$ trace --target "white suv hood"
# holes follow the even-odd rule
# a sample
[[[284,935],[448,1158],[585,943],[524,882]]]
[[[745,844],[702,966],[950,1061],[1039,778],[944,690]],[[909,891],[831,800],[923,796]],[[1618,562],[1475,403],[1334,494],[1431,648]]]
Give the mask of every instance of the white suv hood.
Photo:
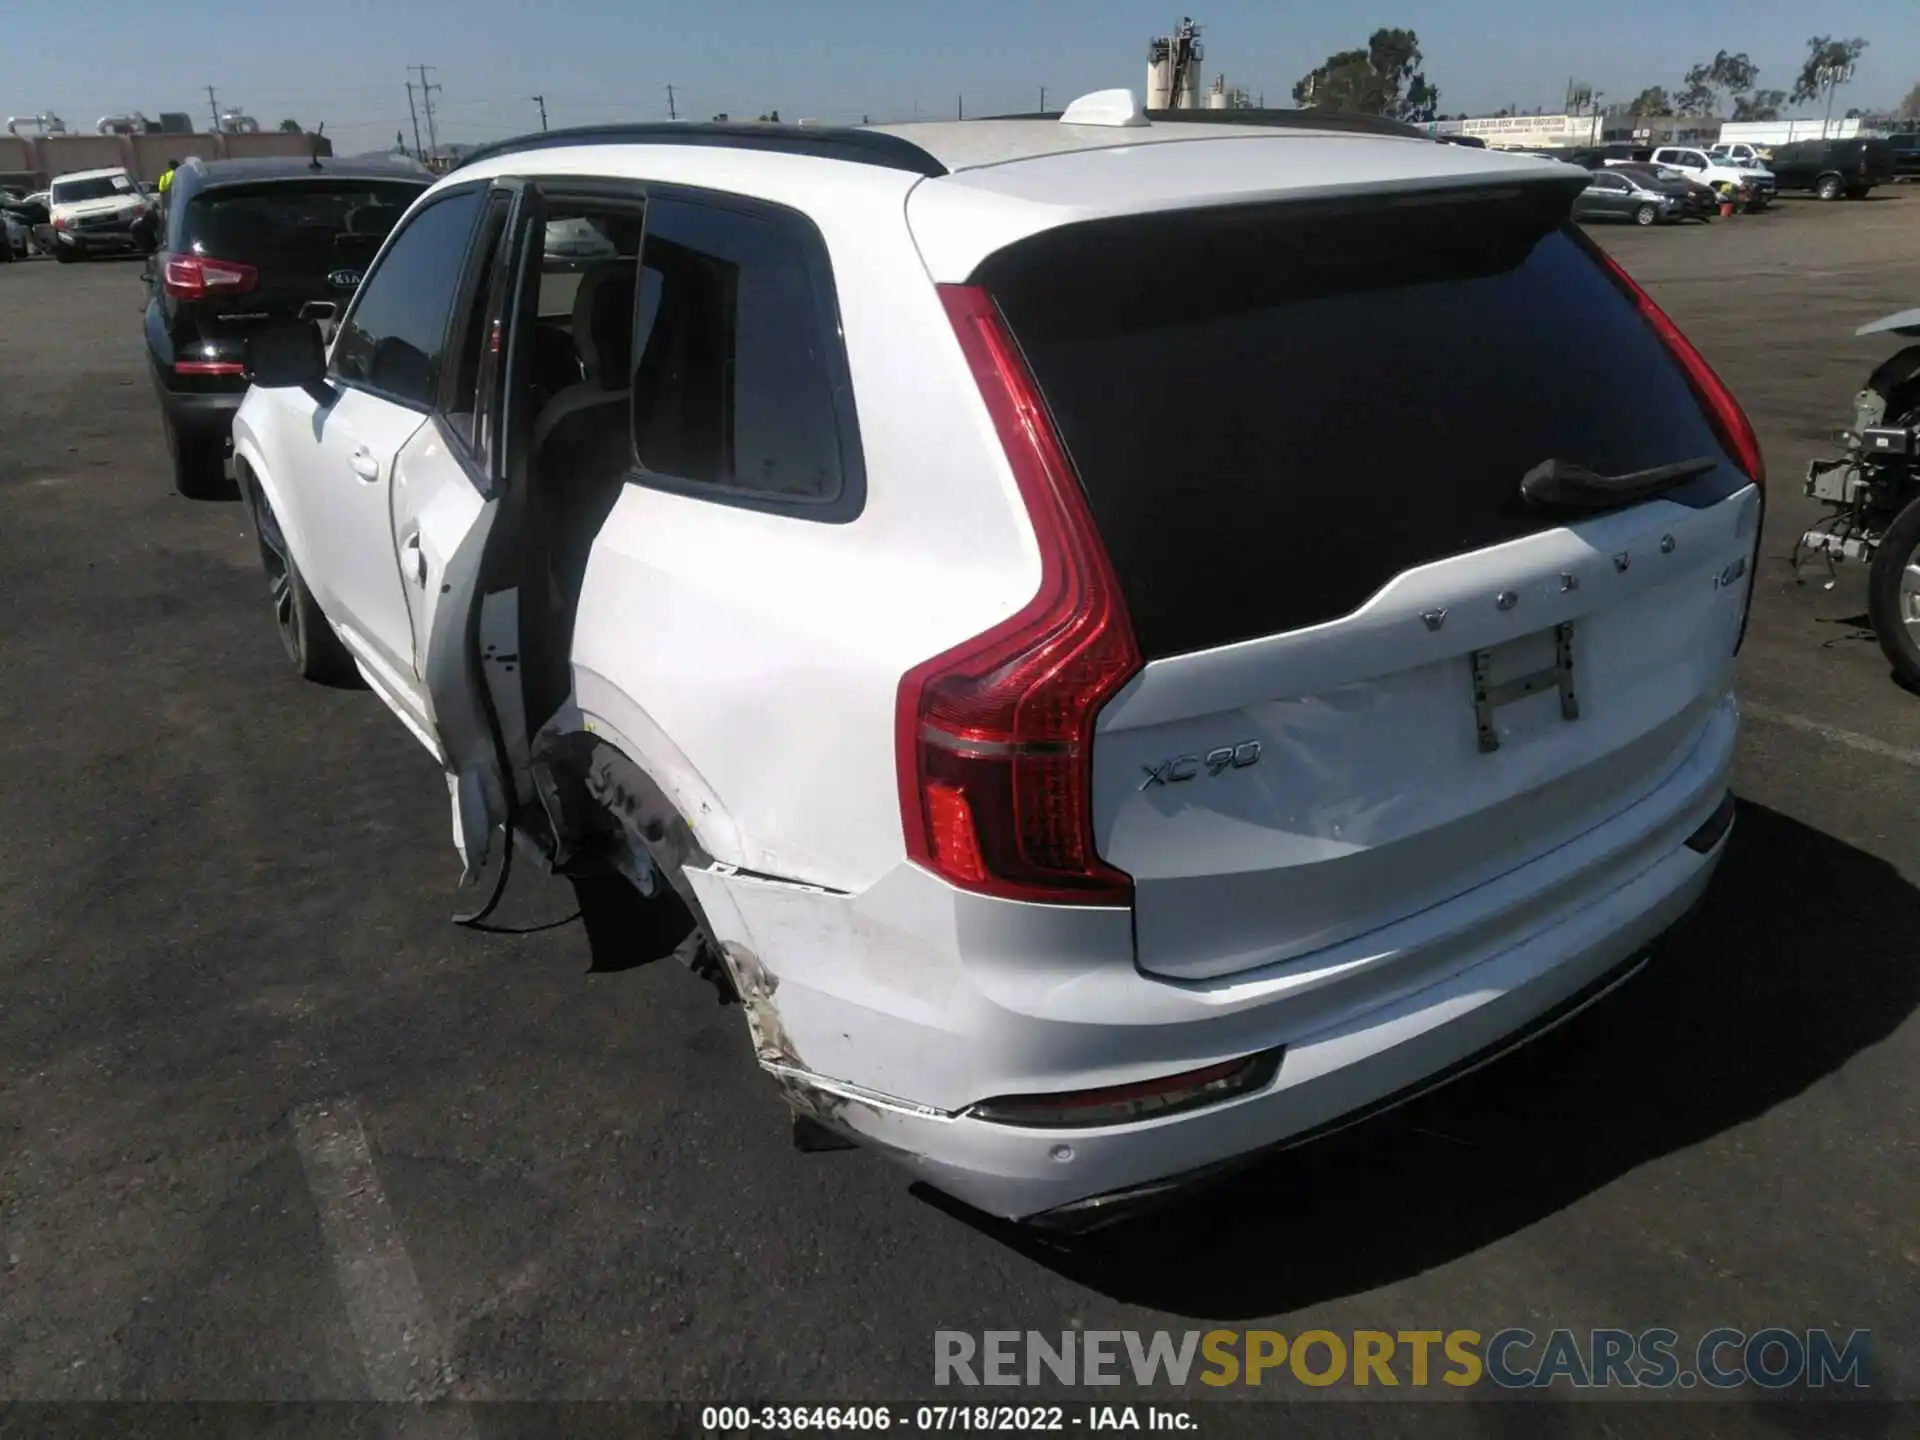
[[[85,201],[64,203],[51,207],[53,213],[72,218],[80,218],[123,211],[131,215],[146,209],[146,201],[142,196],[135,194],[126,194]]]

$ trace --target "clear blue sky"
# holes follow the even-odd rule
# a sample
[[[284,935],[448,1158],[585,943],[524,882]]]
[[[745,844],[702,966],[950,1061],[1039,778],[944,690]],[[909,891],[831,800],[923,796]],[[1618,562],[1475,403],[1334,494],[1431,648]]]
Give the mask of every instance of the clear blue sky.
[[[1178,21],[1181,4],[1120,0],[675,0],[575,0],[571,4],[490,0],[13,0],[0,24],[0,115],[52,110],[77,129],[110,112],[207,111],[206,84],[269,127],[285,116],[319,122],[349,151],[388,144],[407,121],[406,66],[432,64],[442,140],[488,139],[538,126],[530,95],[545,93],[551,125],[665,117],[669,82],[683,117],[777,109],[787,119],[855,120],[953,114],[960,95],[969,114],[1036,107],[1043,84],[1050,102],[1109,85],[1143,86],[1146,42]],[[1576,75],[1613,99],[1657,83],[1674,88],[1687,66],[1721,48],[1750,53],[1765,87],[1790,88],[1811,34],[1862,35],[1873,43],[1840,107],[1894,104],[1920,77],[1920,0],[1612,0],[1583,7],[1538,0],[1383,0],[1365,10],[1327,0],[1212,0],[1199,6],[1209,81],[1218,72],[1283,106],[1294,81],[1333,50],[1357,46],[1379,24],[1415,28],[1446,112],[1561,106],[1568,78]]]

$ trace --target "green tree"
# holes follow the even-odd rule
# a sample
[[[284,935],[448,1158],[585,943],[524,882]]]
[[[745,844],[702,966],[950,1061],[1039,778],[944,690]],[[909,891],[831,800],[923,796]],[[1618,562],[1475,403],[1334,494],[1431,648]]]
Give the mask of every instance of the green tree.
[[[1291,92],[1296,103],[1306,108],[1378,115],[1401,120],[1422,122],[1434,119],[1438,109],[1439,89],[1430,83],[1421,67],[1423,59],[1416,33],[1411,30],[1381,28],[1369,38],[1366,49],[1338,52],[1299,80]]]
[[[779,113],[776,109],[769,112],[763,113],[758,117],[759,121],[765,123],[781,123]]]
[[[1907,94],[1896,108],[1896,114],[1903,117],[1912,117],[1920,114],[1920,84],[1916,84]]]
[[[1866,40],[1858,37],[1841,40],[1819,35],[1807,41],[1808,56],[1791,92],[1791,100],[1795,103],[1803,103],[1829,93],[1850,77],[1850,71],[1869,44]]]
[[[1709,61],[1695,65],[1684,75],[1683,88],[1675,99],[1675,113],[1695,117],[1714,116],[1723,106],[1723,95],[1735,101],[1752,90],[1758,74],[1757,68],[1745,53],[1731,54],[1723,48]]]
[[[1735,97],[1732,119],[1737,122],[1755,122],[1774,121],[1780,119],[1780,113],[1788,101],[1787,92],[1779,90],[1760,90],[1748,95]]]
[[[294,118],[288,117],[281,120],[278,127],[279,131],[286,133],[303,133],[304,127]]]

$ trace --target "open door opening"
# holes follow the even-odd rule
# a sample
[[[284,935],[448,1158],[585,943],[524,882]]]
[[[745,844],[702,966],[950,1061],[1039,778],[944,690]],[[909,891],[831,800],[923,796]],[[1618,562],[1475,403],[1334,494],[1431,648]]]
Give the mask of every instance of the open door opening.
[[[541,754],[566,729],[572,692],[571,641],[588,554],[633,465],[629,397],[645,210],[637,192],[547,193],[520,180],[495,181],[470,260],[459,365],[452,378],[436,454],[423,456],[395,492],[396,549],[414,613],[417,665],[449,779],[455,841],[464,861],[463,887],[474,884],[492,857],[497,835],[534,841],[551,865],[565,862],[570,852],[570,810]]]

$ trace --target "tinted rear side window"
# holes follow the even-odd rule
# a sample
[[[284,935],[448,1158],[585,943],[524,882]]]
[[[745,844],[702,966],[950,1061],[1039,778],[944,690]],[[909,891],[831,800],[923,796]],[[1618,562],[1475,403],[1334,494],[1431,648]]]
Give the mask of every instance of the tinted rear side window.
[[[839,519],[836,502],[858,503],[858,466],[831,278],[818,237],[797,217],[666,198],[648,206],[636,329],[632,408],[634,448],[649,484]]]
[[[484,196],[479,190],[450,194],[416,213],[360,288],[333,344],[332,363],[336,375],[422,409],[433,403],[454,300]]]
[[[400,216],[425,187],[403,183],[278,181],[269,184],[219,187],[198,192],[182,210],[171,248],[246,263],[263,263],[277,270],[303,271],[365,266]]]
[[[1632,304],[1560,225],[1571,193],[1555,187],[1540,197],[1350,208],[1280,206],[1092,224],[1049,232],[991,259],[977,278],[995,294],[1035,373],[1083,482],[1148,657],[1195,651],[1324,622],[1352,612],[1404,570],[1541,531],[1561,522],[1521,508],[1516,490],[1524,472],[1552,457],[1615,474],[1722,452],[1681,373]],[[1669,497],[1703,505],[1747,483],[1726,463]]]

